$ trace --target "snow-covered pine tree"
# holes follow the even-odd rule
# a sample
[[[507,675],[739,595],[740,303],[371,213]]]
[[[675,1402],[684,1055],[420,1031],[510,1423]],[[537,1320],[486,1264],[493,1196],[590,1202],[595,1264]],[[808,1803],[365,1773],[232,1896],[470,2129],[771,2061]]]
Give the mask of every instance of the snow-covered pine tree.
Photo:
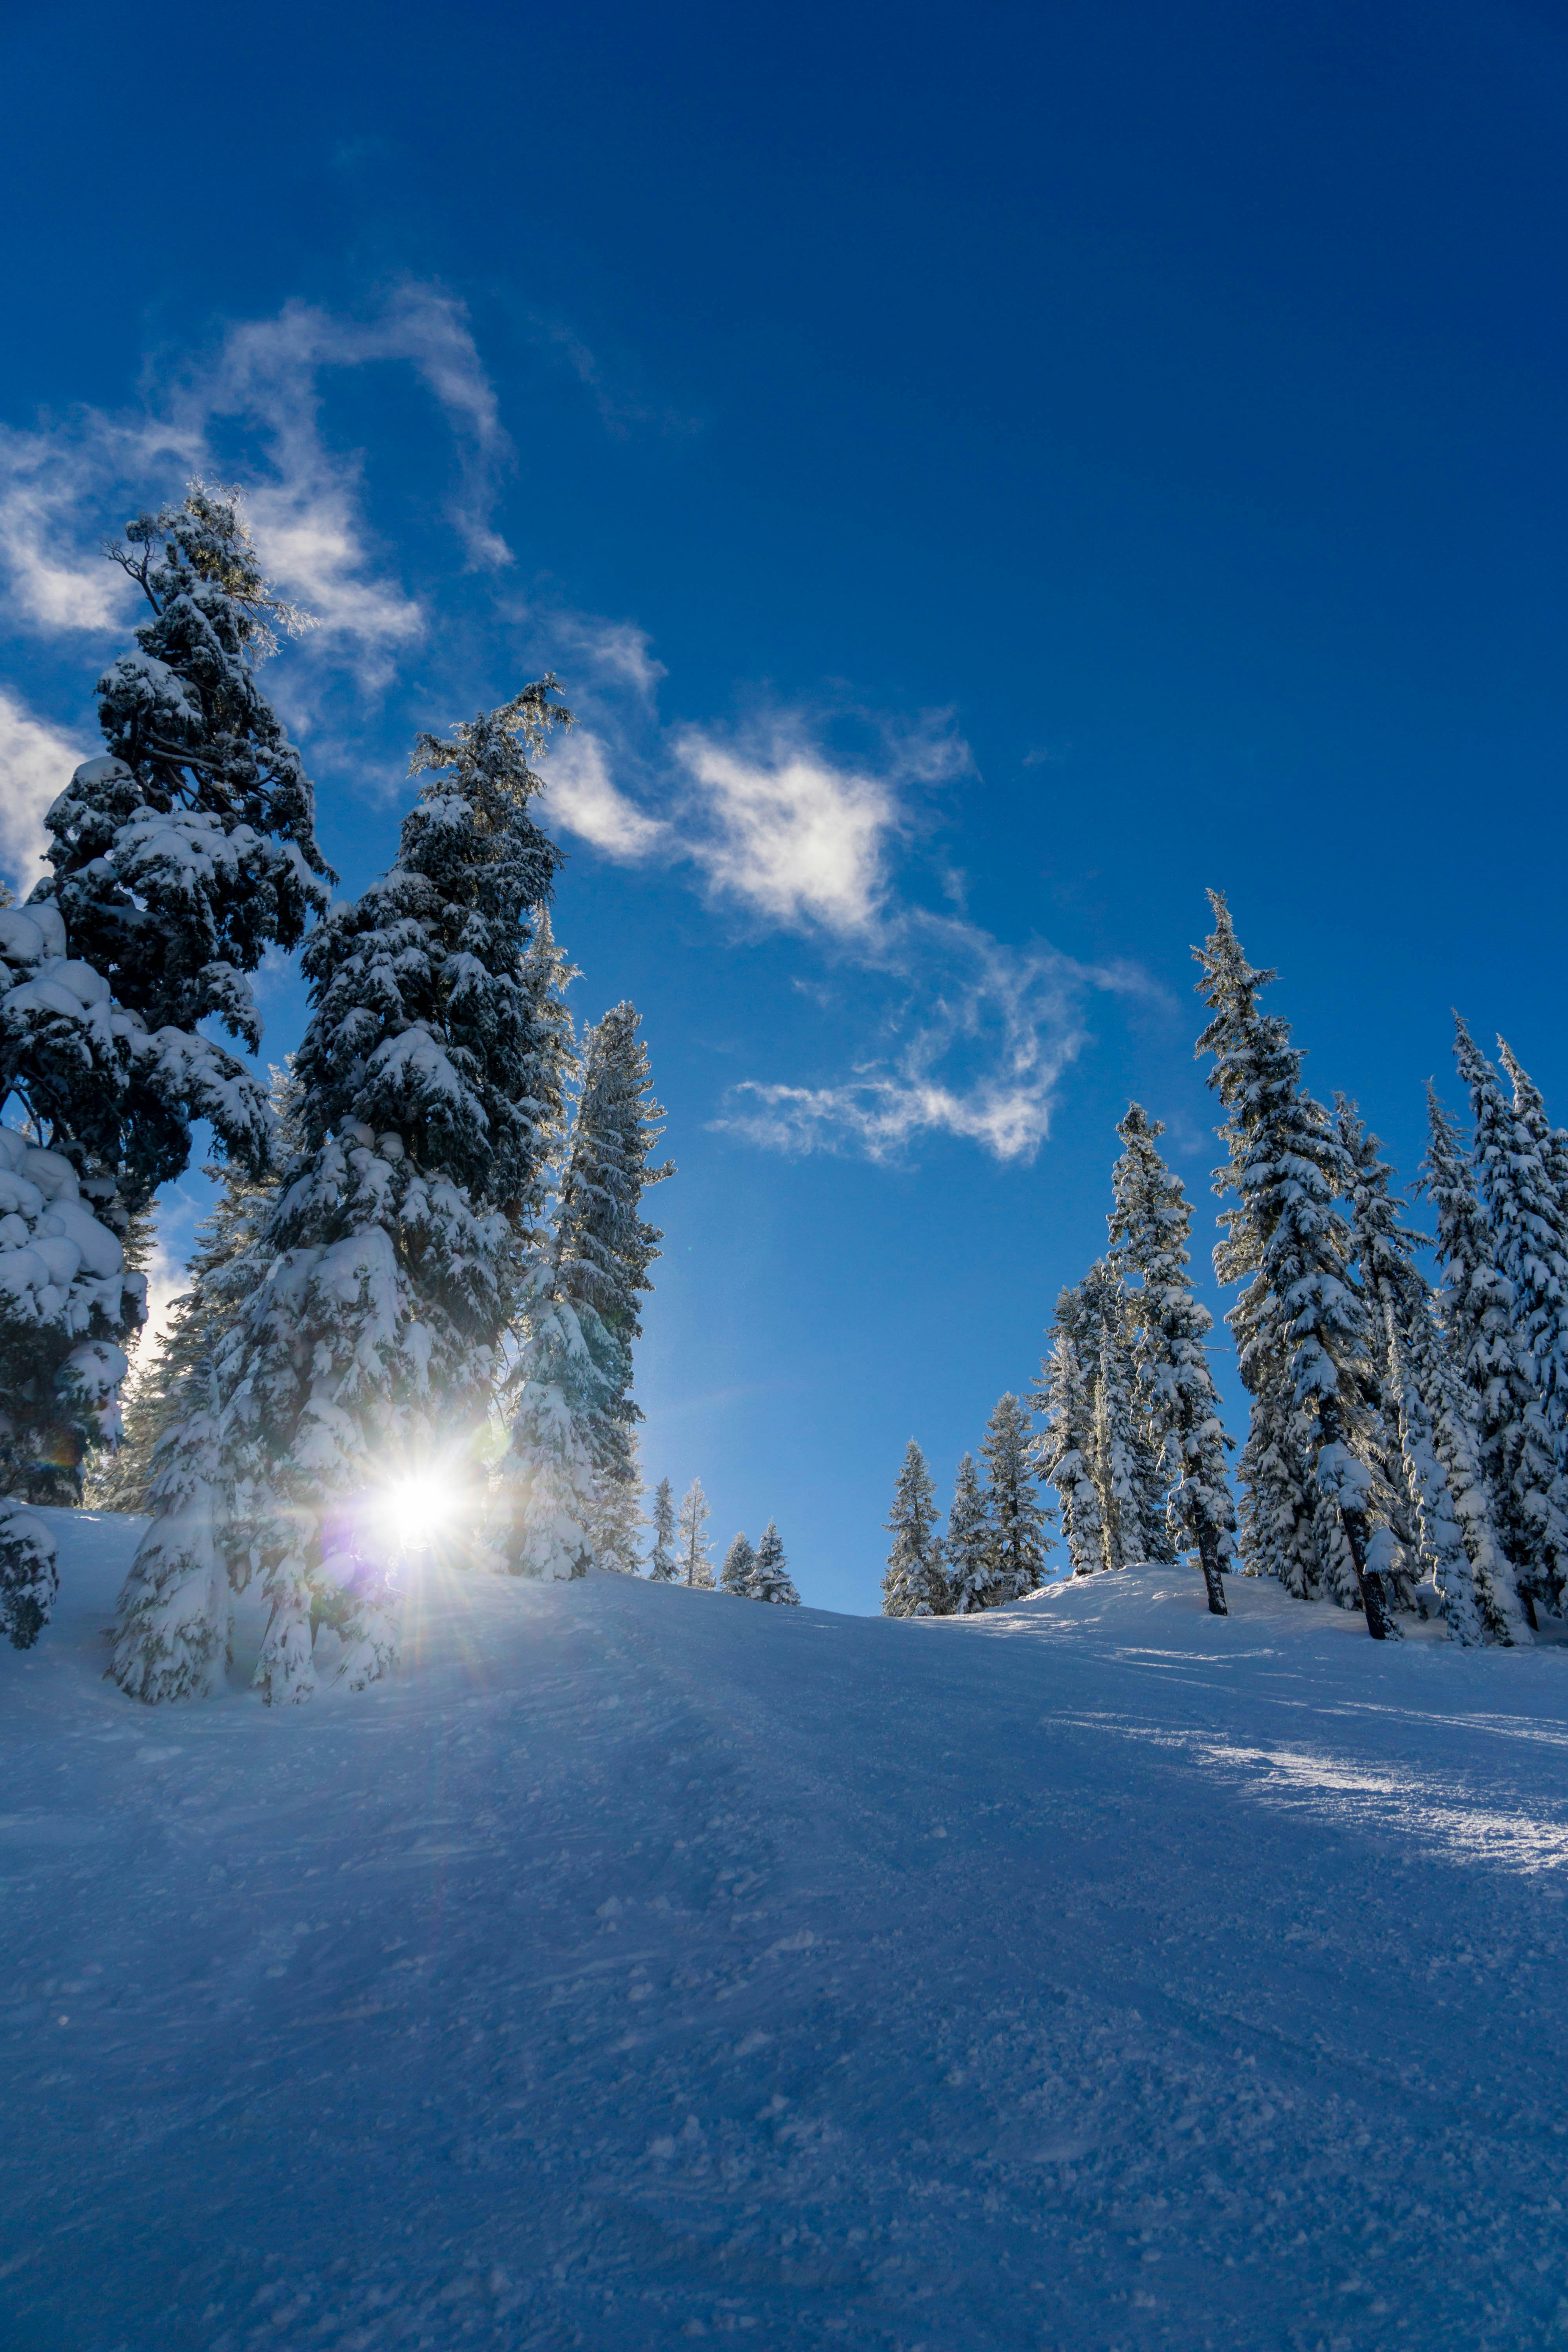
[[[1291,1045],[1287,1023],[1258,1009],[1258,995],[1276,975],[1247,964],[1222,895],[1210,893],[1216,928],[1196,955],[1205,974],[1198,987],[1213,1013],[1196,1050],[1215,1056],[1208,1081],[1225,1106],[1229,1165],[1215,1173],[1215,1190],[1236,1200],[1220,1216],[1226,1235],[1215,1253],[1220,1280],[1247,1286],[1230,1314],[1242,1376],[1256,1402],[1240,1467],[1250,1494],[1242,1537],[1253,1570],[1277,1574],[1298,1598],[1327,1594],[1345,1606],[1362,1605],[1373,1639],[1396,1633],[1383,1574],[1384,1554],[1372,1551],[1379,1489],[1365,1405],[1366,1325],[1363,1304],[1348,1276],[1348,1230],[1334,1197],[1349,1184],[1349,1166],[1324,1109],[1300,1087],[1301,1053]]]
[[[988,1607],[1005,1605],[1035,1591],[1043,1582],[1046,1553],[1054,1547],[1047,1529],[1055,1515],[1040,1499],[1037,1489],[1038,1474],[1030,1457],[1028,1415],[1017,1397],[1009,1391],[1000,1398],[990,1417],[982,1450],[988,1470],[985,1502],[991,1534]]]
[[[752,1597],[760,1601],[776,1605],[799,1606],[799,1595],[788,1573],[786,1559],[775,1523],[770,1519],[757,1548],[752,1584]]]
[[[1119,1268],[1105,1259],[1093,1265],[1071,1296],[1079,1358],[1093,1367],[1093,1401],[1088,1463],[1097,1488],[1103,1566],[1121,1567],[1142,1559],[1171,1565],[1175,1556],[1167,1524],[1167,1493],[1156,1444],[1139,1394],[1131,1340],[1126,1287]]]
[[[1557,1181],[1558,1142],[1547,1119],[1542,1095],[1503,1039],[1498,1038],[1500,1058],[1513,1087],[1513,1147],[1507,1156],[1510,1215],[1505,1223],[1494,1213],[1504,1269],[1515,1285],[1515,1328],[1529,1349],[1542,1399],[1542,1409],[1560,1469],[1568,1456],[1568,1215]]]
[[[911,1436],[900,1471],[887,1528],[894,1538],[882,1581],[882,1613],[892,1618],[949,1614],[952,1604],[942,1564],[942,1543],[934,1497],[935,1490],[922,1450]]]
[[[1138,1454],[1137,1405],[1131,1360],[1121,1341],[1116,1302],[1100,1294],[1100,1357],[1093,1430],[1093,1465],[1100,1502],[1105,1568],[1115,1571],[1147,1559],[1144,1487]]]
[[[397,1529],[377,1497],[406,1479],[465,1483],[468,1443],[483,1426],[510,1306],[510,1289],[553,1139],[550,1103],[530,1089],[542,1047],[521,962],[531,910],[547,898],[560,856],[528,812],[542,782],[527,763],[563,713],[547,678],[441,741],[418,738],[411,769],[432,776],[402,825],[398,863],[354,904],[336,908],[309,938],[303,957],[314,1013],[296,1059],[301,1145],[255,1250],[241,1263],[255,1271],[254,1292],[216,1368],[220,1432],[212,1511],[232,1572],[261,1571],[270,1614],[256,1678],[271,1701],[305,1699],[315,1685],[315,1629],[324,1622],[337,1637],[333,1671],[354,1688],[382,1674],[396,1653],[395,1606],[388,1563]],[[149,1701],[181,1695],[202,1642],[212,1587],[203,1553],[163,1523],[191,1518],[197,1507],[184,1486],[148,1531],[123,1595],[113,1672],[122,1686]]]
[[[1031,1444],[1037,1475],[1057,1491],[1064,1537],[1073,1574],[1090,1574],[1104,1567],[1104,1544],[1098,1490],[1093,1475],[1095,1406],[1099,1363],[1098,1339],[1080,1285],[1064,1287],[1058,1296],[1051,1329],[1052,1346],[1031,1395],[1032,1408],[1044,1424]],[[1092,1337],[1095,1350],[1086,1362],[1084,1349]]]
[[[713,1589],[715,1581],[709,1540],[704,1530],[710,1513],[700,1479],[694,1478],[680,1504],[677,1519],[677,1580],[694,1589]]]
[[[992,1574],[992,1531],[987,1505],[973,1454],[966,1452],[957,1466],[944,1548],[946,1578],[951,1614],[974,1613],[986,1606]]]
[[[676,1538],[676,1509],[669,1480],[665,1477],[660,1479],[655,1491],[652,1520],[654,1541],[648,1558],[649,1580],[667,1582],[674,1581],[677,1576]]]
[[[145,1279],[126,1268],[121,1241],[82,1199],[76,1171],[64,1154],[38,1146],[13,1129],[0,1126],[0,1632],[17,1648],[30,1647],[47,1621],[58,1585],[53,1537],[26,1503],[69,1503],[78,1499],[82,1456],[95,1446],[113,1444],[119,1433],[118,1392],[127,1369],[124,1345],[144,1315]],[[0,913],[0,928],[23,919]]]
[[[152,1489],[159,1448],[165,1433],[186,1417],[190,1378],[198,1365],[213,1366],[244,1310],[256,1275],[247,1261],[276,1202],[279,1182],[275,1173],[257,1178],[240,1160],[208,1165],[203,1173],[217,1187],[217,1199],[196,1230],[186,1289],[172,1302],[165,1328],[144,1360],[136,1360],[122,1396],[123,1433],[120,1446],[93,1481],[89,1495],[94,1507],[139,1515],[153,1510]],[[286,1164],[299,1148],[298,1087],[289,1070],[272,1071],[272,1094],[280,1162]]]
[[[1457,1018],[1456,1057],[1472,1102],[1474,1182],[1453,1165],[1453,1136],[1446,1119],[1434,1116],[1427,1160],[1427,1188],[1438,1218],[1437,1247],[1444,1269],[1440,1312],[1449,1346],[1479,1402],[1480,1447],[1500,1534],[1529,1619],[1543,1605],[1556,1610],[1568,1580],[1568,1496],[1531,1345],[1551,1271],[1550,1257],[1536,1256],[1532,1220],[1541,1188],[1540,1161],[1528,1133],[1521,1134],[1495,1073]]]
[[[607,1571],[637,1576],[641,1572],[640,1538],[649,1521],[643,1507],[645,1496],[639,1435],[635,1427],[619,1429],[616,1476],[608,1477],[600,1473],[595,1482],[593,1508],[589,1528],[595,1563]]]
[[[1415,1524],[1420,1566],[1452,1636],[1463,1643],[1528,1640],[1511,1570],[1501,1547],[1481,1465],[1475,1400],[1454,1365],[1436,1323],[1431,1290],[1415,1262],[1414,1249],[1425,1240],[1402,1223],[1388,1170],[1353,1103],[1336,1096],[1336,1127],[1353,1171],[1350,1196],[1360,1276],[1383,1339],[1382,1382],[1401,1453]],[[1426,1602],[1418,1587],[1415,1597],[1426,1614]]]
[[[661,1234],[639,1214],[643,1192],[674,1171],[648,1164],[663,1110],[650,1100],[649,1069],[635,1008],[625,1002],[608,1013],[584,1041],[584,1066],[555,1213],[553,1244],[526,1291],[521,1358],[521,1409],[500,1476],[500,1517],[510,1527],[509,1558],[521,1565],[542,1544],[553,1560],[569,1554],[578,1569],[593,1560],[596,1530],[613,1536],[611,1564],[626,1565],[640,1513],[635,1431],[641,1414],[632,1396],[633,1345],[641,1333],[638,1307]],[[542,1394],[551,1401],[547,1417],[541,1413]]]
[[[1212,1614],[1227,1614],[1223,1575],[1234,1563],[1236,1517],[1226,1466],[1226,1438],[1205,1344],[1213,1318],[1194,1296],[1189,1270],[1192,1213],[1179,1178],[1165,1166],[1156,1145],[1165,1128],[1132,1102],[1117,1129],[1124,1149],[1113,1172],[1114,1210],[1110,1219],[1111,1260],[1138,1280],[1125,1294],[1125,1313],[1138,1394],[1169,1486],[1169,1522],[1177,1540],[1196,1549]]]
[[[293,948],[327,901],[329,871],[314,840],[314,795],[299,757],[256,679],[258,667],[275,648],[275,629],[294,630],[302,619],[271,593],[260,572],[237,493],[194,484],[184,504],[136,518],[112,555],[142,591],[150,614],[135,631],[137,651],[118,657],[99,683],[100,716],[110,756],[84,767],[47,814],[56,899],[76,952],[103,974],[116,1001],[153,1029],[192,1032],[210,1014],[256,1050],[261,1029],[247,979],[269,946]]]
[[[184,1170],[194,1119],[209,1120],[225,1152],[259,1171],[270,1148],[265,1092],[241,1063],[197,1026],[211,1014],[254,1049],[260,1031],[247,977],[270,945],[293,946],[326,898],[326,868],[314,842],[312,790],[254,676],[273,641],[268,624],[295,618],[266,589],[234,498],[195,486],[182,507],[136,520],[115,557],[138,583],[151,609],[132,652],[112,665],[97,689],[109,755],[84,762],[47,814],[53,874],[12,917],[0,950],[0,1100],[18,1108],[33,1139],[69,1164],[78,1218],[90,1217],[121,1250],[158,1186]],[[123,1278],[118,1305],[109,1304],[110,1247],[88,1235],[82,1262],[98,1290],[90,1313],[66,1316],[98,1350],[87,1382],[68,1368],[59,1319],[39,1301],[10,1319],[11,1356],[26,1402],[12,1451],[23,1493],[77,1500],[85,1450],[111,1435],[124,1348],[141,1323],[142,1288]],[[23,1570],[36,1586],[37,1537],[28,1533]],[[30,1319],[37,1346],[27,1360],[22,1328]]]
[[[733,1538],[725,1556],[720,1576],[720,1588],[738,1597],[752,1597],[752,1580],[757,1559],[757,1551],[742,1530]]]

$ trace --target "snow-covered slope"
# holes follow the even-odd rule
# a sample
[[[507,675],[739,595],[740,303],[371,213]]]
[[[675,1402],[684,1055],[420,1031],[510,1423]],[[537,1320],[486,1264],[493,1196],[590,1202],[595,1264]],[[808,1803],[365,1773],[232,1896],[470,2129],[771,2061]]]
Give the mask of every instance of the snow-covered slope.
[[[0,2134],[0,2338],[8,2352],[237,2352],[237,2347],[657,2347],[733,2332],[766,2347],[1345,2347],[1547,2346],[1568,2330],[1563,1874],[1568,1850],[1568,1654],[1462,1654],[1436,1642],[1373,1646],[1352,1621],[1237,1580],[1229,1621],[1209,1619],[1195,1576],[1137,1570],[961,1622],[848,1620],[599,1576],[561,1587],[434,1575],[416,1596],[405,1669],[394,1685],[268,1714],[245,1691],[182,1710],[142,1712],[101,1681],[103,1626],[133,1530],[126,1522],[62,1517],[63,1601],[37,1652],[0,1658],[0,1920],[5,2064]]]

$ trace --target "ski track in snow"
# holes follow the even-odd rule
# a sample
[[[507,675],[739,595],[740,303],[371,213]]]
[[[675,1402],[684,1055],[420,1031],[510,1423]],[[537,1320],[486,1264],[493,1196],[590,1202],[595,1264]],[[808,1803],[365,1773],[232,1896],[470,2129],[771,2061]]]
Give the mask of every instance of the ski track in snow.
[[[887,1623],[603,1577],[552,1587],[443,1571],[413,1594],[405,1665],[391,1685],[269,1714],[243,1683],[216,1703],[143,1712],[101,1680],[107,1620],[137,1526],[104,1516],[57,1514],[64,1575],[58,1619],[33,1654],[0,1656],[0,2341],[8,2352],[241,2352],[241,2347],[590,2347],[634,2352],[733,2333],[760,2347],[1339,2352],[1397,2346],[1521,2348],[1568,2339],[1563,1958],[1568,1852],[1568,1651],[1465,1654],[1429,1639],[1374,1646],[1355,1621],[1234,1579],[1230,1620],[1210,1620],[1195,1575],[1138,1569],[963,1622]]]

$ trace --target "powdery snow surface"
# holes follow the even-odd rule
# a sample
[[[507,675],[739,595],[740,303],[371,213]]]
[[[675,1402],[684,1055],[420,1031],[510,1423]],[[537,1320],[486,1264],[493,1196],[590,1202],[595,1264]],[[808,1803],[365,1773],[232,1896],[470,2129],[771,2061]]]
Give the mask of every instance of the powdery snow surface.
[[[1136,1569],[968,1621],[895,1622],[779,1609],[605,1576],[549,1587],[442,1572],[419,1590],[405,1668],[394,1685],[268,1714],[247,1690],[177,1710],[142,1712],[100,1680],[106,1622],[134,1523],[58,1514],[64,1591],[38,1650],[0,1659],[0,1932],[5,2052],[0,2131],[0,2340],[14,2352],[237,2352],[240,2347],[656,2347],[733,2333],[764,2347],[1536,2347],[1568,2332],[1564,2025],[1568,1657],[1370,1643],[1356,1622],[1235,1579],[1229,1622],[1208,1619],[1195,1574]]]

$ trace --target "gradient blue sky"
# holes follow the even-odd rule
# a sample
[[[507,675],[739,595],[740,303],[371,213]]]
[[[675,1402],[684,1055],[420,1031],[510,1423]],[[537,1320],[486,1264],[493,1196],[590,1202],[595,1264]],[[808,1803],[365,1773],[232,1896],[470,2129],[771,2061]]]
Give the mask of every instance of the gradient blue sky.
[[[1428,1072],[1448,1081],[1449,1004],[1510,1040],[1568,1117],[1562,999],[1568,357],[1568,18],[1547,5],[767,6],[279,5],[255,13],[56,3],[0,22],[5,236],[0,371],[0,847],[25,879],[38,812],[93,737],[90,685],[132,616],[95,543],[197,470],[247,485],[269,566],[322,623],[268,674],[319,783],[322,842],[352,891],[391,854],[409,742],[553,666],[583,720],[551,801],[571,856],[557,912],[585,1017],[626,994],[642,1009],[679,1176],[657,1197],[668,1238],[639,1370],[649,1476],[703,1477],[719,1543],[774,1514],[808,1601],[875,1608],[889,1489],[911,1432],[945,1483],[1001,1390],[1030,1382],[1055,1293],[1102,1247],[1114,1122],[1130,1093],[1165,1119],[1208,1246],[1212,1140],[1188,952],[1220,885],[1327,1091],[1342,1085],[1413,1171]],[[265,989],[274,1056],[298,1036],[302,997],[285,969]],[[193,1177],[168,1221],[176,1246],[205,1189]]]

